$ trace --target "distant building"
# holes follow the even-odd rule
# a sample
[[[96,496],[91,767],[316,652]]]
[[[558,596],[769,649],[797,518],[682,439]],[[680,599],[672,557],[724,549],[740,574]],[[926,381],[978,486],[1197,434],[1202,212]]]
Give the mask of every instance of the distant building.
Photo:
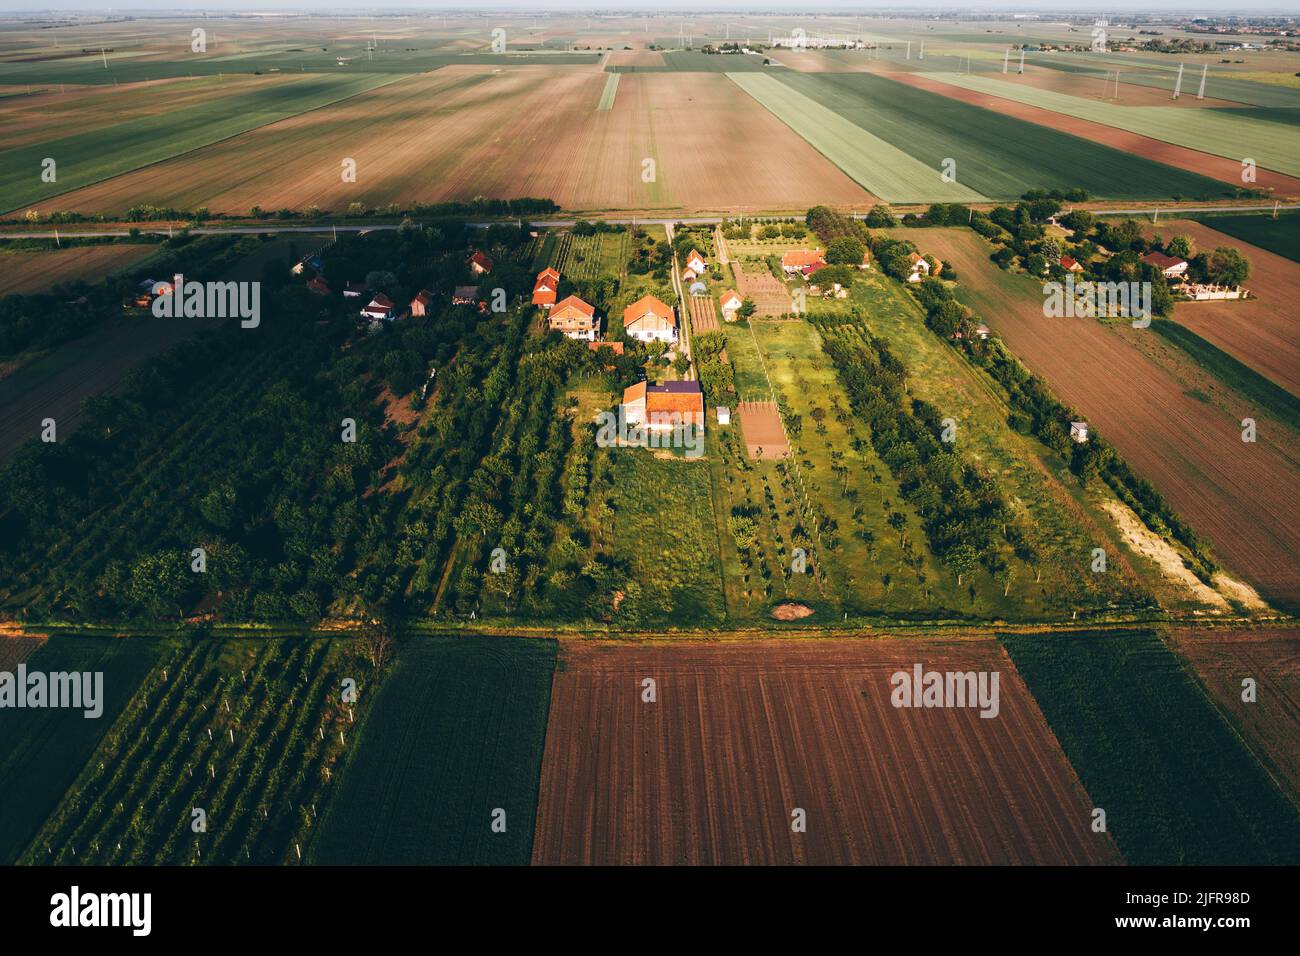
[[[328,295],[331,291],[326,281],[322,278],[318,276],[311,279],[307,282],[307,289],[316,295]]]
[[[652,430],[667,430],[678,424],[691,424],[702,428],[704,424],[704,407],[703,394],[699,383],[694,381],[672,381],[657,386],[642,382],[625,389],[622,404],[624,418],[629,425],[642,425]]]
[[[452,305],[473,305],[477,299],[478,291],[478,286],[456,286],[453,291],[452,300]]]
[[[548,267],[538,274],[532,296],[532,303],[548,311],[557,302],[557,295],[560,278],[560,273],[553,268]]]
[[[1166,254],[1154,251],[1142,257],[1140,261],[1154,266],[1160,270],[1167,279],[1182,277],[1188,269],[1188,263],[1183,259],[1166,255]]]
[[[358,298],[364,296],[369,288],[363,283],[355,283],[349,282],[344,285],[343,293],[344,297]]]
[[[702,274],[707,270],[707,262],[697,250],[692,249],[686,258],[685,263],[686,268],[696,276]]]
[[[728,322],[733,322],[737,320],[739,311],[743,305],[743,299],[733,290],[728,290],[721,295],[720,304],[724,320]]]
[[[1073,273],[1080,273],[1084,271],[1084,267],[1075,259],[1068,255],[1061,255],[1059,262],[1060,266],[1067,271]]]
[[[549,312],[548,325],[551,330],[560,332],[570,338],[591,342],[596,339],[598,328],[594,307],[575,295],[570,295],[555,305]]]
[[[628,306],[624,311],[624,328],[627,335],[645,343],[657,340],[671,344],[675,342],[677,337],[677,321],[674,310],[655,296],[647,295]]]
[[[1088,427],[1086,422],[1070,422],[1070,438],[1078,443],[1085,443],[1088,439]]]
[[[493,260],[481,251],[476,251],[469,257],[469,265],[472,271],[477,275],[481,275],[490,272],[493,267]]]
[[[384,293],[377,293],[368,304],[359,311],[361,315],[372,320],[380,320],[391,321],[395,316],[395,305]]]
[[[816,250],[793,250],[784,254],[782,258],[782,270],[788,275],[800,274],[806,276],[817,269],[826,265],[822,251]]]
[[[411,315],[418,317],[423,317],[428,315],[434,302],[434,297],[432,293],[427,290],[421,289],[411,301],[409,307]]]
[[[718,425],[722,426],[729,425],[731,416],[730,409],[724,406],[718,406],[716,409],[716,417]]]

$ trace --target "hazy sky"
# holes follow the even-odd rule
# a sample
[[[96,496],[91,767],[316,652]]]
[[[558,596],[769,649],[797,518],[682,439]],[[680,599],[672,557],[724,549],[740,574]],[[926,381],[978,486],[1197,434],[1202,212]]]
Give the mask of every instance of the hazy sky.
[[[39,13],[44,11],[143,12],[155,13],[177,11],[218,13],[222,11],[296,12],[313,10],[348,11],[359,13],[473,9],[478,12],[502,10],[557,11],[571,10],[620,11],[690,11],[702,16],[710,11],[768,11],[795,15],[835,11],[916,11],[943,12],[962,11],[1106,13],[1110,12],[1195,13],[1216,12],[1225,14],[1278,13],[1300,15],[1300,1],[1256,0],[1239,5],[1219,0],[1102,0],[1092,3],[1069,0],[1030,0],[1024,3],[968,0],[930,5],[868,0],[809,0],[803,4],[770,0],[659,0],[638,3],[633,0],[497,0],[477,5],[461,0],[419,3],[359,3],[354,0],[226,0],[217,4],[174,0],[129,0],[125,3],[96,2],[92,0],[0,0],[0,13]]]

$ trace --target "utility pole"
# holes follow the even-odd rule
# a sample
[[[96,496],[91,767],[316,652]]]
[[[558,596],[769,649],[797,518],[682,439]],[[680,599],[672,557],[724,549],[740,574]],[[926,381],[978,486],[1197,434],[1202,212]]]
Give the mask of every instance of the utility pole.
[[[1205,88],[1208,69],[1208,62],[1203,65],[1203,71],[1198,90],[1197,97],[1198,101],[1204,99]]]

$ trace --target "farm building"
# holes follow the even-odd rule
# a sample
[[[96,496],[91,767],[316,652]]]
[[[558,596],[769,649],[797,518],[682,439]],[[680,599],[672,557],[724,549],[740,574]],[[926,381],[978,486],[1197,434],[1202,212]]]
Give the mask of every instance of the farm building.
[[[677,319],[673,309],[653,295],[647,295],[625,308],[623,317],[626,335],[646,343],[657,340],[671,344],[675,342],[677,337]]]
[[[456,286],[453,292],[452,299],[452,305],[472,305],[476,301],[478,293],[478,286]]]
[[[704,397],[699,383],[694,381],[675,381],[657,385],[641,382],[624,390],[622,405],[623,418],[630,425],[643,425],[652,430],[667,430],[678,424],[691,424],[702,428],[704,424]]]
[[[975,333],[982,340],[986,340],[990,337],[991,331],[987,325],[981,323],[976,326]]]
[[[326,281],[322,278],[318,276],[311,279],[307,282],[307,289],[316,295],[328,295],[331,291]]]
[[[911,265],[911,270],[907,280],[910,283],[919,283],[922,279],[930,276],[931,268],[928,261],[922,256],[917,253],[910,253],[909,258]],[[936,267],[935,274],[937,275],[939,270]]]
[[[561,274],[553,268],[548,267],[538,274],[532,294],[532,304],[540,307],[545,310],[549,310],[557,302],[557,292]]]
[[[822,252],[818,250],[793,250],[784,254],[782,258],[782,270],[788,275],[800,274],[806,276],[817,269],[826,265]]]
[[[783,427],[777,405],[773,402],[741,402],[737,409],[748,456],[753,460],[764,459],[784,458],[791,456],[791,449]]]
[[[558,303],[551,309],[548,320],[550,330],[560,332],[570,338],[591,342],[596,339],[598,324],[593,306],[573,294]]]
[[[363,307],[360,311],[361,316],[374,320],[392,320],[395,316],[395,305],[388,297],[381,293],[377,293],[371,300],[369,304]]]
[[[1152,265],[1159,269],[1164,277],[1168,279],[1178,278],[1185,274],[1189,264],[1181,258],[1169,256],[1161,252],[1153,251],[1141,257],[1141,261],[1147,264]]]
[[[697,276],[704,273],[707,268],[707,263],[701,254],[697,250],[692,249],[685,259],[685,267]]]
[[[409,306],[411,315],[418,317],[423,317],[428,315],[434,300],[433,294],[427,290],[421,289],[411,301]]]
[[[1088,427],[1086,422],[1074,421],[1070,423],[1070,438],[1078,443],[1085,443],[1088,439]]]
[[[493,267],[493,260],[481,251],[476,251],[469,257],[469,265],[472,272],[477,275],[481,275],[490,272]]]
[[[363,283],[355,283],[349,282],[344,285],[343,293],[344,297],[358,298],[363,296],[368,290],[367,286]]]
[[[1075,259],[1068,255],[1061,255],[1059,262],[1060,266],[1067,271],[1073,273],[1080,273],[1084,271],[1084,267]]]
[[[731,416],[730,409],[725,406],[717,406],[715,410],[716,416],[717,424],[721,426],[729,425]]]
[[[720,304],[724,320],[730,322],[736,322],[740,308],[743,306],[743,299],[733,290],[727,290],[722,296],[720,300]]]

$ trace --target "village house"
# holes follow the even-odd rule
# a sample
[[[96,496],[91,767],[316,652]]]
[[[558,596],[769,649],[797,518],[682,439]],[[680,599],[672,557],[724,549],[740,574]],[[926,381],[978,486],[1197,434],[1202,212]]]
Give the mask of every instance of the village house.
[[[1072,257],[1068,255],[1062,255],[1059,260],[1059,265],[1068,272],[1077,274],[1084,272],[1084,266]]]
[[[817,250],[793,250],[784,254],[782,258],[782,270],[788,275],[800,274],[806,276],[826,265],[822,252]]]
[[[975,331],[976,335],[982,340],[986,340],[990,337],[991,331],[987,325],[983,324],[977,324]]]
[[[357,298],[362,297],[368,290],[367,286],[363,283],[357,283],[349,282],[344,285],[343,293],[344,297]]]
[[[1088,439],[1088,427],[1086,422],[1071,421],[1070,424],[1070,438],[1077,443],[1085,443]]]
[[[478,293],[478,286],[456,286],[453,291],[452,300],[452,305],[471,305],[475,303]]]
[[[481,251],[476,251],[469,257],[469,265],[472,272],[477,275],[481,275],[490,272],[493,267],[493,260]]]
[[[569,338],[591,342],[597,338],[598,324],[593,306],[573,294],[558,303],[551,309],[548,319],[548,325],[551,330],[560,332]]]
[[[707,268],[707,264],[701,254],[696,250],[692,249],[685,259],[685,268],[683,274],[683,278],[687,281],[694,279],[703,274]]]
[[[733,290],[728,290],[721,295],[720,304],[724,320],[728,322],[733,322],[737,320],[739,311],[743,305],[743,299]]]
[[[318,276],[309,280],[306,285],[309,291],[318,295],[328,295],[331,291],[326,281],[322,278]]]
[[[532,304],[540,307],[545,310],[551,309],[557,301],[557,293],[560,280],[560,273],[552,267],[547,267],[538,274],[532,294]]]
[[[363,307],[360,311],[361,316],[373,320],[392,320],[395,316],[395,305],[384,293],[377,293],[372,299],[369,304]]]
[[[699,383],[694,381],[672,381],[658,386],[642,382],[625,389],[622,404],[623,419],[630,425],[643,425],[650,430],[668,430],[679,424],[688,424],[703,428],[704,422],[704,397]]]
[[[623,316],[625,333],[629,336],[645,343],[657,340],[670,344],[675,343],[677,336],[677,320],[673,309],[654,296],[647,295],[625,308]]]
[[[1141,262],[1157,267],[1166,279],[1176,279],[1181,277],[1187,272],[1188,264],[1185,260],[1167,255],[1161,252],[1153,251],[1141,257]]]
[[[418,317],[423,317],[429,314],[434,301],[434,297],[432,293],[422,288],[411,301],[409,307],[411,315]]]
[[[931,266],[924,256],[914,252],[909,254],[911,270],[906,282],[913,283],[918,283],[924,279],[931,276]],[[941,270],[941,264],[936,264],[933,275],[937,277]]]

